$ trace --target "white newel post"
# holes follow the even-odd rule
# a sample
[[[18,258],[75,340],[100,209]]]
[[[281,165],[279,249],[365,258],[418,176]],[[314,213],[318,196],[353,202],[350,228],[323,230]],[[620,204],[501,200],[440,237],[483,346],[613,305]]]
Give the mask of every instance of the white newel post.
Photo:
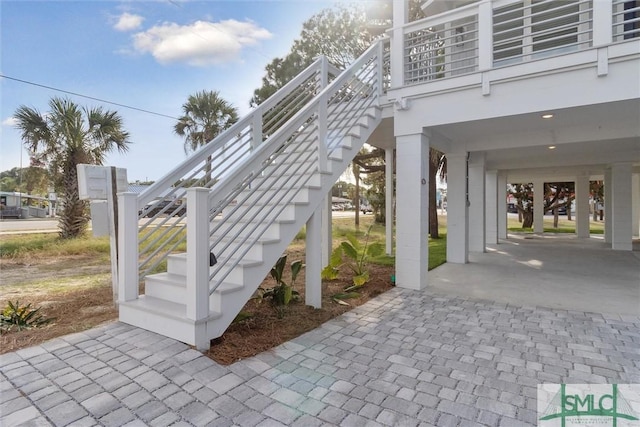
[[[186,289],[187,293],[186,312],[187,318],[194,320],[200,320],[208,317],[209,307],[209,261],[210,257],[209,244],[209,206],[208,202],[209,188],[188,188],[187,193],[187,258]]]
[[[118,251],[119,255],[118,262],[118,301],[121,302],[134,300],[138,298],[139,279],[138,276],[138,208],[137,204],[138,198],[136,193],[126,192],[117,194],[118,200]]]

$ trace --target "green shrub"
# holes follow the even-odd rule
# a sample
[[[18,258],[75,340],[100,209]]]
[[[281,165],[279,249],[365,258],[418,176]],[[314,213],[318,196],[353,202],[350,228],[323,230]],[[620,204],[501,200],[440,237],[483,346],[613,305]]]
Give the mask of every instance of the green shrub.
[[[0,333],[7,333],[15,328],[18,330],[29,329],[47,324],[53,320],[52,318],[46,318],[39,313],[40,308],[31,308],[31,304],[21,306],[19,301],[13,302],[9,301],[0,315]]]

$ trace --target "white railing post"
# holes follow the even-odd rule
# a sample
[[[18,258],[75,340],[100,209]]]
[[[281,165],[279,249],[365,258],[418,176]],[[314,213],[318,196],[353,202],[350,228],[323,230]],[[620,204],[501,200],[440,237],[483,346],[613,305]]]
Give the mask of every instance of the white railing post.
[[[318,110],[318,163],[319,171],[324,172],[328,170],[328,140],[327,136],[328,122],[327,99],[327,95],[323,94],[319,99]]]
[[[401,88],[404,84],[405,65],[404,60],[404,47],[405,43],[404,30],[404,26],[408,21],[408,4],[407,0],[397,0],[393,2],[393,28],[391,32],[391,88]]]
[[[209,310],[209,261],[210,257],[209,246],[209,206],[208,202],[209,188],[188,188],[187,193],[187,247],[186,300],[186,315],[188,319],[199,320],[207,318]]]
[[[479,4],[478,11],[478,71],[485,71],[491,69],[493,65],[493,56],[492,52],[493,48],[493,38],[492,5],[491,1],[484,1]]]
[[[376,54],[378,58],[377,63],[376,72],[378,81],[376,89],[378,90],[376,95],[378,99],[384,94],[384,41],[378,41],[377,52]]]
[[[592,42],[594,47],[604,46],[608,45],[612,42],[613,32],[613,4],[612,0],[598,0],[593,2],[593,17],[592,22],[593,40]]]
[[[139,279],[138,278],[138,207],[137,203],[138,197],[137,193],[126,192],[117,194],[118,200],[118,297],[118,301],[121,302],[134,300],[138,298]]]
[[[262,123],[263,108],[259,107],[254,110],[253,114],[252,123],[252,138],[250,143],[252,150],[261,145],[263,138],[263,121]]]
[[[318,163],[319,171],[322,172],[327,171],[328,167],[327,165],[328,161],[327,132],[328,122],[327,101],[328,99],[326,94],[324,94],[319,98],[318,111]],[[328,61],[326,57],[322,55],[320,65],[320,90],[323,90],[328,84]]]

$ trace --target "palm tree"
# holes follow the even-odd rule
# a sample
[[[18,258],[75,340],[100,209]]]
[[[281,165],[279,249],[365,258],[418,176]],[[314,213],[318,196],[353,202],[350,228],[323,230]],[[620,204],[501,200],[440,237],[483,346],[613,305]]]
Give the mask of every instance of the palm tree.
[[[230,103],[222,98],[218,91],[202,91],[190,96],[182,106],[183,114],[173,128],[177,135],[184,137],[184,149],[186,154],[205,145],[218,135],[238,121],[237,109]],[[210,185],[210,174],[212,158],[210,155],[207,160],[205,181],[205,185]]]
[[[64,204],[59,223],[61,238],[73,238],[83,233],[88,222],[87,203],[79,199],[76,165],[83,163],[88,164],[102,165],[108,153],[114,149],[124,153],[128,150],[129,134],[123,130],[122,119],[117,112],[104,110],[100,107],[82,108],[70,100],[54,97],[49,102],[50,111],[44,115],[34,108],[19,106],[13,117],[18,121],[16,126],[21,132],[21,137],[34,158],[46,164],[56,189],[63,196]]]

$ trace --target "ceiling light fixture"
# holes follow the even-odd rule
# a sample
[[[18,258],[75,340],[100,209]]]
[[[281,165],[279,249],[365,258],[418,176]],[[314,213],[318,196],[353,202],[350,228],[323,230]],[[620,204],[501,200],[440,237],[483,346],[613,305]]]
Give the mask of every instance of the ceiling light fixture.
[[[542,117],[544,119],[549,119],[554,117],[554,115],[549,113],[545,114],[543,114]]]
[[[557,147],[554,145],[550,145],[552,146],[548,146],[548,149],[553,150]]]

